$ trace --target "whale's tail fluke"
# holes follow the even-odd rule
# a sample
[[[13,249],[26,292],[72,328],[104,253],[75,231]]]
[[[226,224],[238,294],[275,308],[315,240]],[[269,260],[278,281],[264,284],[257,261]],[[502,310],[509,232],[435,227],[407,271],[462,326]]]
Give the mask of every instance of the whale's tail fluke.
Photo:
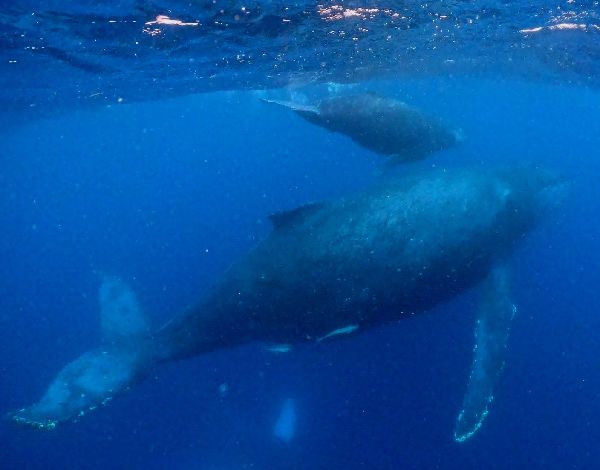
[[[147,322],[140,310],[135,296],[131,289],[119,278],[105,276],[101,284],[100,291],[100,300],[103,343],[101,347],[87,352],[63,368],[48,388],[41,400],[31,406],[9,414],[9,418],[18,423],[32,426],[41,429],[53,429],[58,423],[77,419],[100,405],[104,405],[117,393],[143,377],[153,363],[150,330]]]

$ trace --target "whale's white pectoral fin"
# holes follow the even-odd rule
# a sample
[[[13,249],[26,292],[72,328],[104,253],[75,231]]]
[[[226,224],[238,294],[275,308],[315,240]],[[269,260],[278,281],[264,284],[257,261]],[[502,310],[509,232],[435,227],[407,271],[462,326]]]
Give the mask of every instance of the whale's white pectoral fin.
[[[288,101],[272,100],[268,99],[260,98],[260,101],[267,104],[273,104],[285,108],[289,109],[296,112],[302,113],[319,114],[318,110],[315,106],[305,105]]]
[[[462,442],[470,438],[480,427],[488,412],[488,407],[493,399],[494,388],[503,371],[505,360],[505,355],[511,323],[517,309],[510,299],[509,275],[506,266],[496,266],[490,273],[483,287],[483,292],[475,332],[476,341],[471,372],[467,389],[454,431],[455,441]]]
[[[135,295],[125,283],[114,277],[104,277],[101,285],[99,295],[101,311],[104,346],[85,353],[64,367],[59,373],[38,402],[8,415],[16,423],[29,425],[41,429],[53,429],[58,423],[76,419],[106,403],[117,393],[141,378],[149,369],[151,350],[148,346],[149,327],[139,308]]]

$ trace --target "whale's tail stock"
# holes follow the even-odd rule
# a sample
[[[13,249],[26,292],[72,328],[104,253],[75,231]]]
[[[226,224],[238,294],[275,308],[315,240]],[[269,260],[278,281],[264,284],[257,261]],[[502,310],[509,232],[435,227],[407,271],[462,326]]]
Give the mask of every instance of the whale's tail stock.
[[[75,420],[99,406],[107,403],[115,394],[143,378],[148,372],[154,362],[153,344],[148,323],[142,314],[133,291],[121,280],[115,277],[105,276],[102,281],[99,292],[103,341],[101,347],[87,352],[65,366],[59,373],[38,402],[26,408],[9,413],[8,417],[14,422],[35,427],[39,429],[53,429],[58,423]]]

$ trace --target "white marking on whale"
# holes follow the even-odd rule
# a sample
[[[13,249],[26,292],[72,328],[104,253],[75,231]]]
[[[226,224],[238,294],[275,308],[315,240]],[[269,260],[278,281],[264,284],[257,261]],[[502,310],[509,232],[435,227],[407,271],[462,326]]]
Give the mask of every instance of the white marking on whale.
[[[317,337],[317,342],[320,342],[327,339],[335,336],[351,334],[359,329],[359,325],[350,325],[336,329],[325,335],[318,338]]]
[[[276,345],[266,348],[268,352],[279,353],[286,353],[290,352],[292,348],[291,345],[287,344],[279,344],[281,345]]]

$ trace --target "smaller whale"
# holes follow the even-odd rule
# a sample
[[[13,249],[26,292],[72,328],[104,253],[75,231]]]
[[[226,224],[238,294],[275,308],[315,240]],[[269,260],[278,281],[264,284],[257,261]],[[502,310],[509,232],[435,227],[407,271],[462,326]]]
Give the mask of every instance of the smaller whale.
[[[290,102],[262,99],[261,101],[281,106],[291,110],[309,122],[333,132],[344,134],[363,147],[376,153],[389,156],[392,164],[417,161],[431,154],[454,146],[462,140],[461,133],[448,128],[439,121],[426,115],[401,101],[369,93],[352,95],[337,96],[323,100],[316,104],[307,106]]]

